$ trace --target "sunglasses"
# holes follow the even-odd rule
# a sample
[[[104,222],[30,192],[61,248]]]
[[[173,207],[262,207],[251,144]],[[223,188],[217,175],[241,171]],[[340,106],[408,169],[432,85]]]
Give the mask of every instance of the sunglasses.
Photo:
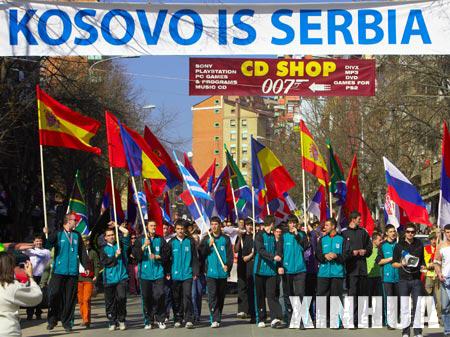
[[[405,230],[405,233],[410,234],[414,234],[417,232],[415,231],[411,231],[407,230],[406,232]]]

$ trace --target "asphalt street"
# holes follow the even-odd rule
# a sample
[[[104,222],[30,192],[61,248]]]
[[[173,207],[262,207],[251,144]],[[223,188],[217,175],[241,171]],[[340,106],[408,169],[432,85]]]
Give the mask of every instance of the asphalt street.
[[[77,307],[75,324],[72,335],[80,337],[107,336],[111,335],[129,337],[147,336],[164,337],[198,337],[214,335],[218,337],[257,336],[277,336],[282,337],[300,335],[307,337],[336,336],[373,337],[401,337],[401,330],[392,331],[385,329],[332,330],[328,329],[310,329],[306,330],[288,329],[276,330],[269,328],[257,328],[255,324],[250,324],[245,320],[236,319],[237,300],[235,295],[227,296],[222,324],[219,329],[211,329],[209,325],[206,296],[203,301],[202,319],[192,331],[184,328],[174,329],[172,323],[169,323],[166,330],[153,329],[144,331],[141,310],[140,296],[130,296],[127,306],[128,312],[127,322],[128,328],[124,331],[117,331],[111,332],[107,331],[107,323],[105,317],[103,294],[93,299],[92,324],[90,330],[79,326],[80,318]],[[46,321],[25,321],[25,311],[21,309],[23,336],[31,336],[38,337],[67,335],[60,324],[52,331],[46,331]],[[434,337],[443,336],[442,329],[424,329],[424,336]],[[43,318],[47,317],[44,310]]]

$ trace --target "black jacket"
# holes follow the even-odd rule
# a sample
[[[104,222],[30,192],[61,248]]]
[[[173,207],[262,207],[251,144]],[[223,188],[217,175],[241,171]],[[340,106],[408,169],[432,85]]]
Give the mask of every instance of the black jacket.
[[[405,255],[409,254],[419,258],[419,262],[417,267],[403,267],[399,268],[399,276],[400,280],[411,280],[420,279],[421,274],[420,272],[421,266],[425,265],[424,254],[424,248],[422,243],[419,239],[415,238],[411,244],[407,243],[403,237],[397,244],[394,249],[393,262],[401,263],[401,261]]]
[[[372,252],[372,243],[369,235],[365,229],[359,227],[353,228],[348,227],[343,230],[341,234],[344,238],[347,244],[347,248],[349,251],[349,255],[346,261],[346,276],[367,276],[367,267],[366,258],[370,256]],[[363,256],[353,256],[353,250],[358,250],[362,249],[366,250],[366,254]]]

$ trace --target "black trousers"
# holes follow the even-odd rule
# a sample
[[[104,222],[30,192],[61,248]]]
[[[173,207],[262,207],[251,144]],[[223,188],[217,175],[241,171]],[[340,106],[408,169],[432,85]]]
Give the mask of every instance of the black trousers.
[[[248,292],[247,275],[246,266],[245,262],[238,260],[237,273],[238,300],[238,313],[241,312],[248,313],[249,311],[249,303]]]
[[[300,296],[301,300],[305,295],[305,285],[306,273],[299,273],[295,274],[287,274],[283,275],[282,279],[283,293],[284,301],[286,309],[286,315],[285,319],[289,322],[291,318],[293,310],[292,305],[290,301],[289,296]]]
[[[224,305],[225,297],[226,293],[227,279],[220,279],[208,278],[206,279],[208,294],[208,300],[210,315],[210,319],[211,323],[214,322],[221,322],[221,318]]]
[[[310,314],[314,321],[315,319],[315,299],[317,292],[317,274],[309,273],[306,274],[305,285],[305,295],[311,297]]]
[[[277,296],[277,292],[279,294],[278,288],[279,280],[278,276],[263,276],[255,274],[256,303],[257,310],[256,313],[256,318],[257,322],[263,322],[267,319],[267,314],[265,306],[266,298],[268,303],[271,319],[282,319],[282,309],[279,301]]]
[[[106,315],[111,325],[120,322],[125,322],[126,318],[127,311],[126,307],[127,303],[127,290],[128,280],[125,280],[116,284],[109,285],[105,285],[104,287],[105,303]]]
[[[357,328],[358,320],[358,296],[368,296],[368,285],[367,276],[353,275],[349,275],[347,278],[348,296],[353,296],[354,312],[354,324]]]
[[[49,306],[48,315],[48,323],[55,326],[60,319],[64,328],[71,328],[74,317],[74,310],[77,299],[77,294],[78,276],[73,276],[52,274],[48,287]]]
[[[411,296],[412,300],[411,322],[410,326],[407,327],[402,330],[402,335],[410,334],[411,327],[414,323],[414,317],[416,310],[416,306],[418,301],[418,297],[424,295],[424,290],[423,285],[419,278],[414,280],[400,280],[398,284],[399,295],[400,297],[407,296],[407,297]],[[414,328],[414,335],[422,334],[422,328]]]
[[[162,278],[157,280],[150,280],[140,279],[140,284],[142,300],[143,307],[144,323],[146,325],[154,323],[155,318],[157,322],[164,322],[165,316],[165,298],[164,279]]]
[[[32,307],[26,308],[27,317],[28,317],[32,318],[33,314],[36,314],[37,318],[39,316],[41,316],[42,312],[42,307],[41,309],[42,303],[41,303],[34,307]],[[33,278],[38,285],[40,284],[41,276],[34,276]]]
[[[327,296],[327,305],[328,311],[327,309],[326,318],[328,322],[330,317],[327,312],[330,312],[330,296],[338,296],[342,302],[343,300],[343,294],[344,290],[343,288],[344,278],[327,278],[317,277],[317,296]],[[322,319],[319,315],[316,320]]]
[[[168,280],[165,278],[164,277],[164,281],[165,301],[165,318],[167,318],[167,320],[170,316],[170,311],[172,308],[172,280]]]
[[[256,316],[255,305],[255,296],[256,298],[255,287],[254,277],[253,273],[247,273],[246,283],[247,285],[247,289],[248,309],[247,314],[249,315],[252,321],[256,321],[255,314]]]
[[[172,283],[173,305],[174,321],[181,323],[184,317],[185,322],[193,322],[193,313],[192,290],[192,279],[188,279],[183,281],[173,280]]]

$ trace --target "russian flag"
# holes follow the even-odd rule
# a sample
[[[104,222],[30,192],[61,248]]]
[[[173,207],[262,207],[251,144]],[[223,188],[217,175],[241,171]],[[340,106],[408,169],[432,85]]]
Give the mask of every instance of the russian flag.
[[[307,211],[313,214],[318,218],[321,223],[325,222],[326,220],[329,216],[329,210],[326,203],[326,195],[325,190],[323,185],[320,185],[316,193],[312,199],[308,207]]]
[[[450,224],[450,135],[449,135],[446,123],[444,121],[443,128],[442,151],[441,178],[440,187],[440,201],[439,206],[438,225],[443,228],[445,225]]]
[[[390,162],[387,158],[383,157],[385,169],[386,180],[388,187],[388,193],[392,201],[396,203],[407,215],[410,221],[415,223],[424,224],[431,226],[425,204],[417,190],[411,182],[405,177],[401,171]]]

